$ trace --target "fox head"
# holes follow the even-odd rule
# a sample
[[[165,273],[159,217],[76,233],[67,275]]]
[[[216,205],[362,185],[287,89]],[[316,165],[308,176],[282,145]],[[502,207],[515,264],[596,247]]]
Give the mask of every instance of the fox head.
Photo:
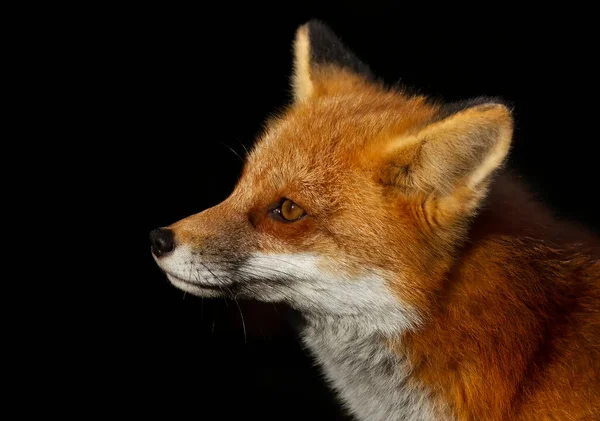
[[[478,99],[457,104],[444,104],[387,87],[375,80],[368,67],[360,62],[324,24],[312,20],[298,29],[294,44],[293,102],[285,112],[270,121],[248,157],[242,175],[232,194],[222,203],[151,233],[153,257],[171,282],[180,289],[203,297],[233,297],[285,302],[307,314],[326,317],[349,316],[362,318],[385,330],[383,320],[393,320],[395,328],[416,326],[427,312],[458,247],[489,186],[492,176],[505,160],[512,137],[511,111],[497,100]]]

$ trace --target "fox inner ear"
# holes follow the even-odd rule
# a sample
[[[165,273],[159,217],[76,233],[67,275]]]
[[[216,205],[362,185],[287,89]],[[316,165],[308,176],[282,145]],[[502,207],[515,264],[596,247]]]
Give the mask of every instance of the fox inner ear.
[[[322,94],[328,91],[328,82],[333,80],[332,76],[337,76],[334,83],[339,87],[345,83],[350,84],[357,79],[368,80],[373,78],[369,68],[358,59],[352,52],[348,50],[334,33],[322,22],[316,20],[312,20],[297,29],[294,45],[294,70],[292,83],[295,101],[302,101],[318,94]],[[340,71],[346,76],[346,80],[340,77]]]
[[[511,113],[507,107],[497,102],[474,101],[470,103],[464,103],[459,107],[447,107],[440,110],[440,120],[430,124],[414,135],[396,139],[389,144],[384,159],[384,164],[381,179],[384,183],[393,185],[408,194],[422,193],[453,205],[461,204],[461,210],[465,210],[464,205],[475,206],[485,194],[491,176],[503,163],[510,147],[513,126]]]

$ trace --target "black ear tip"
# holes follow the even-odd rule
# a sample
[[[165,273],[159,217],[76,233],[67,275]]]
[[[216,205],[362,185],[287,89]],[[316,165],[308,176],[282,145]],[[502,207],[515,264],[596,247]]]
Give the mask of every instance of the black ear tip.
[[[322,21],[318,19],[310,19],[304,26],[307,28],[311,44],[320,44],[321,46],[325,43],[334,44],[340,47],[342,46],[339,38],[333,30],[326,24]]]
[[[369,79],[373,79],[373,76],[369,68],[356,57],[353,52],[348,49],[332,29],[322,21],[318,19],[311,19],[301,27],[307,28],[310,47],[310,58],[313,64],[332,64],[352,71]]]
[[[324,31],[332,33],[332,31],[322,20],[316,19],[312,19],[308,21],[302,26],[305,26],[311,32],[317,32]]]
[[[514,107],[512,103],[504,98],[495,97],[480,96],[472,99],[443,104],[440,108],[440,110],[436,120],[441,120],[460,112],[468,109],[474,107],[488,104],[493,105],[502,105],[511,111]]]
[[[311,19],[304,24],[298,29],[305,29],[308,33],[309,38],[312,44],[319,43],[327,42],[331,43],[340,44],[340,39],[336,34],[326,23],[321,20],[317,19]]]

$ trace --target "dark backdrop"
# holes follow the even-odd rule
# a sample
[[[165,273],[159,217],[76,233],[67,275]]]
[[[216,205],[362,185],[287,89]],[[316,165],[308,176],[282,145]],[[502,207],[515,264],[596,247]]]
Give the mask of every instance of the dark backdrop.
[[[304,1],[277,6],[221,4],[181,8],[174,6],[115,7],[92,12],[78,24],[84,27],[94,20],[91,37],[84,42],[88,60],[80,66],[90,73],[82,95],[92,95],[99,109],[92,132],[95,151],[105,159],[97,170],[105,198],[99,206],[114,223],[108,232],[97,232],[94,237],[110,236],[112,242],[97,263],[111,272],[94,285],[94,295],[106,300],[93,312],[93,323],[84,329],[85,345],[68,355],[75,369],[74,391],[86,413],[156,415],[168,419],[189,418],[200,419],[325,420],[343,419],[338,404],[284,318],[285,308],[256,303],[201,299],[186,295],[171,286],[152,260],[147,239],[149,231],[219,203],[232,191],[242,168],[238,155],[251,146],[267,115],[290,101],[291,44],[296,27],[312,17],[326,21],[361,59],[390,84],[399,81],[422,92],[451,101],[482,95],[499,96],[514,104],[516,123],[515,141],[510,162],[558,214],[600,230],[594,129],[596,109],[586,104],[597,84],[591,63],[596,50],[585,18],[589,11],[539,10],[529,16],[517,9],[438,10],[432,3],[427,10],[412,10],[406,4],[395,6],[370,1],[329,7]]]

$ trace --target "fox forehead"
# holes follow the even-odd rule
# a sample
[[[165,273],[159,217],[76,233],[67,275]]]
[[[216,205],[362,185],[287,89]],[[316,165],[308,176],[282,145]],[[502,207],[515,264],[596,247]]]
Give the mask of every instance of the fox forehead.
[[[359,170],[367,169],[378,161],[372,155],[384,149],[384,145],[393,137],[401,137],[419,129],[435,116],[439,108],[422,97],[409,97],[397,92],[382,89],[377,86],[369,85],[341,94],[316,98],[294,105],[281,115],[269,121],[263,135],[257,142],[248,159],[237,190],[244,190],[242,196],[267,191],[273,194],[292,195],[300,190],[307,201],[316,202],[324,195],[334,195],[334,187],[344,186]],[[335,197],[329,197],[330,204]]]

